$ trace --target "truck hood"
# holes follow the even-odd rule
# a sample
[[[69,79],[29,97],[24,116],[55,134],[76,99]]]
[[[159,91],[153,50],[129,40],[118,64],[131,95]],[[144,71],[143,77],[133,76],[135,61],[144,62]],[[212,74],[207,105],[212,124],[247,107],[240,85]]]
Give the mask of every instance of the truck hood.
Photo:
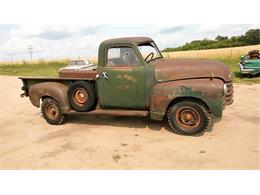
[[[166,60],[162,59],[164,60],[158,60],[154,61],[155,67],[155,79],[159,82],[165,82],[173,80],[187,79],[204,78],[219,78],[224,80],[225,81],[230,81],[232,76],[230,71],[228,67],[223,63],[215,61],[209,60],[186,59]]]

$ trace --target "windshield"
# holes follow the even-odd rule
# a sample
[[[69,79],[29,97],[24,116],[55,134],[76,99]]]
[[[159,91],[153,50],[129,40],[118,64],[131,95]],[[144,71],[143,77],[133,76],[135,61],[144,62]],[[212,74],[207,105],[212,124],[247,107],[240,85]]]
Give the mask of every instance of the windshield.
[[[151,61],[156,59],[163,58],[163,57],[159,50],[154,42],[148,42],[146,43],[142,43],[138,45],[138,47],[142,55],[143,59],[147,62]]]

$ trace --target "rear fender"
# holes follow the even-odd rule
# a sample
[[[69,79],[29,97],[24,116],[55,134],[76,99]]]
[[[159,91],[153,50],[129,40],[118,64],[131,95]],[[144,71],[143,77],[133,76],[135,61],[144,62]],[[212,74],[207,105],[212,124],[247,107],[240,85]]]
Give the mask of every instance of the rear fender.
[[[177,99],[181,101],[181,98],[192,98],[203,102],[207,107],[210,113],[212,113],[214,117],[222,117],[224,94],[224,82],[219,79],[191,79],[189,80],[183,80],[161,83],[155,85],[152,90],[150,102],[150,117],[155,120],[162,120],[164,116],[167,111],[169,105]]]
[[[62,112],[66,112],[70,110],[69,101],[68,103],[67,93],[68,87],[65,85],[60,83],[54,82],[45,82],[41,83],[35,84],[29,87],[29,98],[32,104],[36,107],[40,107],[40,102],[41,98],[46,97],[50,97],[56,100],[58,103]]]

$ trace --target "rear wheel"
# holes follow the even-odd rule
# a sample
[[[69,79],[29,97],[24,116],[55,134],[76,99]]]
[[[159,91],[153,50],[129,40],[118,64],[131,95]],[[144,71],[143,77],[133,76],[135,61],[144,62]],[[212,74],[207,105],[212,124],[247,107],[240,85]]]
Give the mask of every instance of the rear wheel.
[[[81,112],[85,112],[93,110],[97,104],[97,99],[94,87],[94,85],[87,82],[81,81],[77,81],[70,86],[68,90],[68,99],[71,107],[75,110]]]
[[[183,135],[199,135],[209,127],[211,120],[210,116],[203,104],[193,101],[182,101],[175,104],[170,107],[167,113],[167,116],[168,122],[173,132]]]
[[[60,108],[57,101],[51,98],[44,98],[41,105],[41,109],[44,119],[50,124],[54,125],[58,125],[63,123],[65,117],[61,112]]]

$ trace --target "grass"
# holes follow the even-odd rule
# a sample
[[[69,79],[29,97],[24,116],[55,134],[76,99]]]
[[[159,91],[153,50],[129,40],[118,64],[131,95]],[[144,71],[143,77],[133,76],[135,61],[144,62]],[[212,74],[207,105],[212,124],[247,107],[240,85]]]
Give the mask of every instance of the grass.
[[[53,77],[57,77],[58,75],[58,69],[67,65],[68,63],[68,61],[64,60],[59,60],[55,61],[45,61],[47,62],[40,61],[36,61],[31,63],[27,62],[22,63],[18,62],[13,64],[9,63],[0,63],[0,73],[1,75],[18,76],[36,76]]]
[[[63,59],[59,60],[41,60],[29,62],[30,61],[25,61],[5,62],[0,62],[0,75],[17,76],[27,76],[48,77],[58,77],[58,71],[60,68],[68,65],[69,59]],[[92,63],[97,63],[97,62],[96,58],[91,58]]]
[[[260,83],[260,76],[251,78],[243,77],[240,74],[238,63],[241,55],[245,55],[248,51],[256,49],[260,49],[260,45],[256,45],[254,46],[237,47],[231,48],[217,49],[205,50],[189,51],[185,51],[169,52],[163,53],[164,57],[168,59],[186,58],[201,59],[211,59],[221,61],[228,65],[232,72],[233,72],[233,76],[234,82],[239,83],[245,83],[249,84]],[[58,69],[67,65],[69,60],[65,59],[64,60],[48,61],[38,60],[40,61],[34,61],[30,63],[25,61],[11,63],[9,62],[0,62],[0,75],[21,76],[37,76],[54,77],[58,77]],[[91,60],[96,63],[96,59],[94,58]]]

